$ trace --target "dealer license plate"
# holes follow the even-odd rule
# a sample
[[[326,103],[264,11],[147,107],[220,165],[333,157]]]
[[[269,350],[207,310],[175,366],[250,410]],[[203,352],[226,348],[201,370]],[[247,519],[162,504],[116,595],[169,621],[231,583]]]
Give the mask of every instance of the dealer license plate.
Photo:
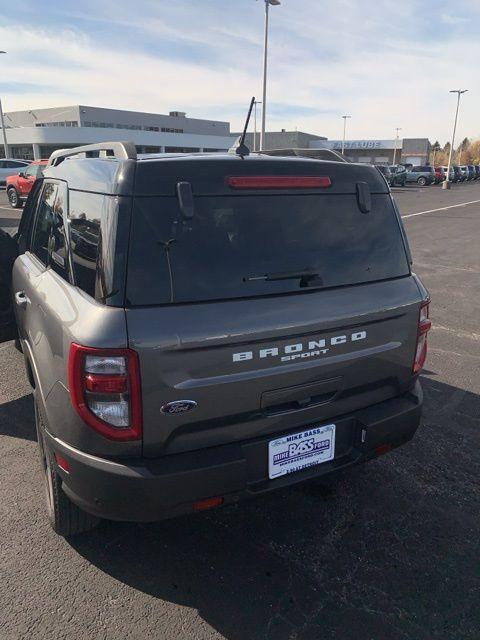
[[[272,479],[329,461],[334,458],[335,444],[335,424],[330,424],[324,426],[312,427],[303,431],[276,439],[269,442],[269,478]]]

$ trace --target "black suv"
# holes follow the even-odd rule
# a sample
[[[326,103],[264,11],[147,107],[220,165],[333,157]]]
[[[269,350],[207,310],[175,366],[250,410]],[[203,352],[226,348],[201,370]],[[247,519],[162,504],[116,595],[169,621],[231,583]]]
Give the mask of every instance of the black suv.
[[[13,267],[13,295],[19,339],[34,397],[37,434],[44,470],[48,514],[55,530],[66,537],[92,527],[98,519],[150,521],[221,505],[322,476],[378,456],[411,440],[419,424],[423,397],[418,376],[426,360],[429,297],[413,270],[403,224],[386,182],[374,167],[311,159],[229,154],[155,155],[138,158],[133,144],[114,142],[55,152],[26,202],[18,234],[18,256]]]

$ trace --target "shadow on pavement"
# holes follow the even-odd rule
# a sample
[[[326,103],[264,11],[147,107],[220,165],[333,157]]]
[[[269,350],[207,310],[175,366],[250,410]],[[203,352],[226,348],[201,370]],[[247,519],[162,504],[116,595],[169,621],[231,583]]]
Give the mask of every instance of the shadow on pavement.
[[[224,509],[156,524],[103,523],[98,530],[70,541],[74,549],[101,570],[130,587],[157,599],[158,612],[166,610],[161,600],[192,608],[216,631],[230,640],[339,638],[361,640],[387,640],[478,639],[480,620],[478,601],[480,502],[480,396],[424,377],[425,403],[424,422],[412,443],[383,458],[354,469],[333,480],[302,485]],[[162,619],[153,604],[152,624]]]
[[[25,439],[26,440],[37,441],[36,434],[33,401],[33,395],[29,394],[16,400],[0,404],[0,436],[7,436]]]

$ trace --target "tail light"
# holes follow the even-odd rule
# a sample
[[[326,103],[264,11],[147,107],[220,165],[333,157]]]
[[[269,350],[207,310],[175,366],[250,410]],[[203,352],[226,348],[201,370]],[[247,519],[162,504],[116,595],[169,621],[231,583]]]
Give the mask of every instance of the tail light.
[[[137,353],[130,349],[101,349],[86,347],[73,343],[70,348],[69,363],[69,380],[71,400],[75,409],[85,423],[106,438],[118,441],[128,441],[141,439],[142,433],[142,419],[140,373]]]
[[[414,362],[413,367],[413,374],[418,374],[422,369],[425,363],[427,355],[427,334],[431,327],[431,322],[429,318],[429,308],[430,300],[422,302],[419,313],[418,332],[417,342]]]
[[[231,176],[227,178],[227,182],[228,186],[234,189],[302,189],[327,188],[332,185],[330,177],[326,176],[284,176],[270,175],[268,176]]]

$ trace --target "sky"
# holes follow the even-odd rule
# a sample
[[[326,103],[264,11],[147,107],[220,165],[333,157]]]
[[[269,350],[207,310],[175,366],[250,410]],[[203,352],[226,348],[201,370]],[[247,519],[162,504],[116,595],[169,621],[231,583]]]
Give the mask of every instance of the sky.
[[[8,52],[0,57],[0,96],[5,111],[77,104],[164,113],[174,110],[186,111],[188,116],[231,121],[232,131],[242,128],[250,97],[261,101],[264,0],[40,0],[21,0],[21,10],[12,10],[11,0],[0,0],[0,49]],[[296,129],[336,139],[342,138],[343,114],[351,115],[346,136],[351,139],[392,139],[398,126],[402,137],[425,137],[445,143],[450,138],[457,97],[449,89],[468,88],[462,99],[457,139],[480,137],[480,75],[477,68],[480,57],[480,3],[470,0],[423,2],[416,0],[282,0],[282,4],[270,9],[270,23],[267,130]]]

